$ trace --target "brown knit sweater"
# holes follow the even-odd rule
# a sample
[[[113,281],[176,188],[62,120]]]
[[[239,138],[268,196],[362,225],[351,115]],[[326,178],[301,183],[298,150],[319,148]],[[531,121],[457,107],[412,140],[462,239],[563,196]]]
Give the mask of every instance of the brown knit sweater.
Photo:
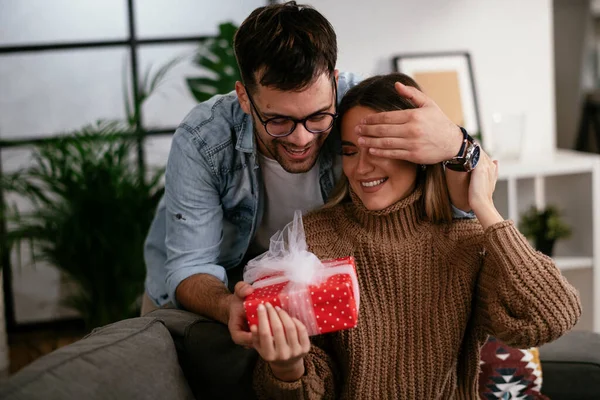
[[[311,351],[305,359],[305,375],[296,382],[281,382],[273,376],[267,363],[260,359],[255,369],[254,386],[260,399],[476,399],[480,348],[489,334],[515,347],[526,348],[554,340],[573,327],[580,315],[581,309],[577,292],[563,277],[551,259],[533,249],[510,221],[498,223],[483,231],[477,220],[456,220],[450,225],[432,225],[421,218],[421,190],[417,189],[414,193],[387,209],[376,212],[368,211],[355,196],[352,202],[316,212],[304,218],[304,225],[310,250],[323,260],[351,255],[355,257],[361,298],[358,326],[353,329],[315,337]]]

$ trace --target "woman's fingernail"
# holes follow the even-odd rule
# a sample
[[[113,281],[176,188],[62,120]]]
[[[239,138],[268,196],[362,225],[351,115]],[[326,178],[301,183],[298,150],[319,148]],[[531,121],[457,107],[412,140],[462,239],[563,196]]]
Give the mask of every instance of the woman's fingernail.
[[[264,311],[265,309],[265,308],[264,304],[260,303],[262,304],[259,304],[258,309],[260,311]]]
[[[282,309],[278,306],[276,306],[275,309],[279,311]]]
[[[362,145],[366,144],[366,140],[362,137],[361,136],[358,140],[358,144],[361,145]]]
[[[355,129],[356,131],[356,133],[361,134],[362,130],[362,126],[361,125],[357,125]]]
[[[273,307],[268,301],[266,304],[267,308],[272,308]]]

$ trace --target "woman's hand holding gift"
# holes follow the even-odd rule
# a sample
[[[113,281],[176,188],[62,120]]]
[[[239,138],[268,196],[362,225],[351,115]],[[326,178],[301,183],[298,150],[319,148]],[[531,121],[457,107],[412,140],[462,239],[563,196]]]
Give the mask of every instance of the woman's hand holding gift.
[[[299,379],[305,374],[304,357],[310,352],[311,344],[306,327],[298,319],[290,317],[288,313],[279,307],[275,308],[268,302],[266,306],[262,304],[258,306],[258,327],[252,324],[251,328],[253,346],[264,360],[268,362],[275,377],[280,380],[291,382]]]

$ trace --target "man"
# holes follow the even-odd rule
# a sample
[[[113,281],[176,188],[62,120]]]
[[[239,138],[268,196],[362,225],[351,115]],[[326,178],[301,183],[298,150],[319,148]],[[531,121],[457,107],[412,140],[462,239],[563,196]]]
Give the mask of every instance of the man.
[[[332,190],[341,170],[336,151],[336,132],[332,133],[338,99],[358,81],[354,75],[338,73],[335,67],[337,56],[336,36],[330,23],[314,9],[291,2],[258,8],[242,23],[235,37],[235,52],[243,82],[236,82],[235,93],[216,97],[195,107],[175,131],[166,171],[166,190],[148,236],[145,251],[148,272],[144,310],[170,302],[180,307],[228,325],[234,343],[251,346],[250,333],[244,325],[243,298],[253,290],[249,285],[239,284],[233,295],[226,286],[240,280],[242,267],[248,259],[268,249],[269,238],[291,220],[295,209],[307,211],[321,206]],[[398,94],[410,98],[418,105],[418,109],[373,115],[359,129],[364,138],[364,146],[377,155],[428,164],[449,160],[465,150],[465,136],[426,95],[411,88],[401,87]],[[466,208],[468,174],[457,172],[448,182],[454,206]]]

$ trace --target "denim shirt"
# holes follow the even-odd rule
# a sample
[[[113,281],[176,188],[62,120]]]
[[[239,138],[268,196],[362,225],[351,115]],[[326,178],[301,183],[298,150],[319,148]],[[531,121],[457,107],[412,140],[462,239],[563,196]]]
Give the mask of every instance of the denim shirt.
[[[252,118],[241,109],[236,94],[232,92],[226,95],[219,95],[196,106],[184,119],[174,134],[165,174],[165,193],[159,204],[145,243],[144,254],[147,270],[145,285],[149,297],[159,306],[170,301],[177,305],[175,294],[177,286],[185,279],[193,275],[202,273],[212,275],[227,284],[227,270],[236,267],[241,263],[260,224],[263,212],[262,180],[255,146]],[[339,133],[332,131],[321,150],[318,161],[320,189],[325,202],[341,172],[341,163],[335,147],[339,147]],[[338,82],[339,99],[360,80],[356,75],[341,73]],[[454,208],[454,217],[472,217],[472,214]]]

